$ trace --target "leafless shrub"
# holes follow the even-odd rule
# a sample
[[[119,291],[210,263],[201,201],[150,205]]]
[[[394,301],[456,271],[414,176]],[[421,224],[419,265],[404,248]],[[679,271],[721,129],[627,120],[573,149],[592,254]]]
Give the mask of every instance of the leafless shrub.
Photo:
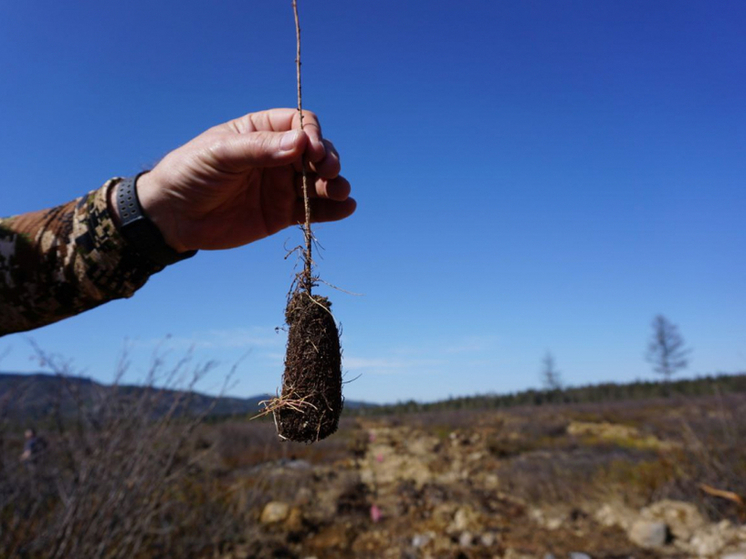
[[[115,386],[82,395],[76,382],[68,381],[71,371],[65,362],[37,350],[41,361],[58,376],[64,389],[49,414],[41,420],[51,428],[43,434],[48,439],[45,452],[22,464],[19,460],[20,443],[3,435],[0,488],[0,545],[8,556],[41,557],[136,557],[150,554],[155,549],[183,549],[186,544],[209,548],[211,541],[188,542],[183,539],[184,529],[194,521],[204,522],[183,505],[197,457],[184,454],[185,444],[210,409],[194,413],[190,405],[195,384],[213,367],[214,363],[192,364],[188,356],[169,369],[158,355],[153,360],[143,388],[138,390],[118,385],[128,365],[124,359],[116,373]],[[60,402],[69,397],[77,404],[73,415],[62,414]]]
[[[746,470],[746,422],[743,417],[746,412],[746,401],[718,399],[717,408],[707,410],[696,419],[682,418],[681,423],[686,459],[681,465],[681,482],[677,488],[681,493],[702,505],[713,518],[729,518],[735,520],[746,521],[746,479],[743,474]]]

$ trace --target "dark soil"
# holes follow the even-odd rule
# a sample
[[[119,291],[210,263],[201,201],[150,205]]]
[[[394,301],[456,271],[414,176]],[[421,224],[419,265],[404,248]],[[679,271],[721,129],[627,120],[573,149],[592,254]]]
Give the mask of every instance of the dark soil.
[[[330,311],[331,303],[326,297],[312,296],[304,291],[298,291],[291,297],[286,310],[286,319],[289,329],[281,401],[275,412],[280,437],[294,441],[311,443],[323,439],[336,431],[343,406],[342,393],[341,350],[336,322]]]

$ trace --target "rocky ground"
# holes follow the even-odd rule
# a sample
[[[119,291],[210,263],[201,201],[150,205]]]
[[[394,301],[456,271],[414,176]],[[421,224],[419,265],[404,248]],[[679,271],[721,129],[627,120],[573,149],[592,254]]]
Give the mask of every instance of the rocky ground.
[[[273,460],[229,473],[237,491],[253,502],[255,521],[241,542],[226,548],[223,559],[254,557],[500,558],[707,557],[746,559],[746,526],[742,526],[743,503],[736,494],[705,484],[710,493],[701,489],[687,461],[693,460],[674,409],[668,407],[648,423],[649,408],[617,414],[604,410],[572,410],[465,413],[445,418],[437,416],[358,420],[349,430],[336,436],[346,438],[346,451],[327,464],[322,457]],[[262,498],[256,499],[257,479],[261,479]],[[709,417],[710,411],[701,410],[697,417]]]

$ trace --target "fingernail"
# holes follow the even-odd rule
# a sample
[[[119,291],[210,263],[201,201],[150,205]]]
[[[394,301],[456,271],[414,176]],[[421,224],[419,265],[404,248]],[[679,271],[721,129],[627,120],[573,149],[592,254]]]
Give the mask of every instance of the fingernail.
[[[289,131],[283,134],[280,143],[280,147],[282,151],[292,151],[296,145],[299,134],[295,129],[294,131]]]

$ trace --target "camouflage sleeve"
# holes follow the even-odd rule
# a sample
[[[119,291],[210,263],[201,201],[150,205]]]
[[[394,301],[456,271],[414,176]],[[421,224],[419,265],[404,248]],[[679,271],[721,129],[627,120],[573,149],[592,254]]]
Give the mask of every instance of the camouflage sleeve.
[[[82,312],[114,299],[129,297],[146,282],[150,275],[162,269],[139,255],[118,232],[109,212],[107,204],[109,189],[122,179],[112,179],[98,189],[81,198],[51,209],[0,219],[0,335],[33,329]]]

